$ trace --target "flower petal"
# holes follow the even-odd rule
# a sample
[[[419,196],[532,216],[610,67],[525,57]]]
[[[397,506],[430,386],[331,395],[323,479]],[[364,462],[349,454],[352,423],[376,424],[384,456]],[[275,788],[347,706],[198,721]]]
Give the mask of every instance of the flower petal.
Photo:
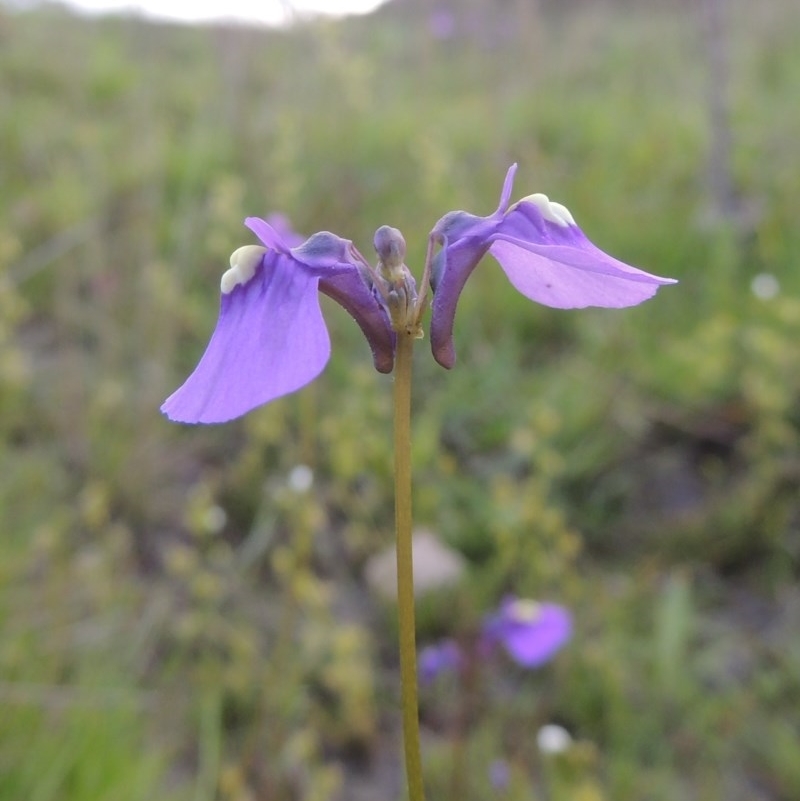
[[[431,345],[434,357],[443,367],[450,368],[456,362],[452,337],[454,318],[459,297],[468,277],[488,250],[498,261],[513,285],[528,298],[555,308],[579,308],[594,306],[618,308],[635,305],[653,296],[660,286],[677,282],[647,273],[615,259],[592,244],[577,225],[566,208],[542,195],[533,195],[507,208],[517,165],[512,165],[506,176],[498,208],[492,216],[481,218],[462,211],[448,213],[436,224],[430,236],[443,247],[434,260],[431,282],[434,293],[430,326]]]
[[[284,214],[280,212],[273,212],[267,216],[265,221],[280,238],[289,248],[299,246],[307,238],[295,231],[288,217]]]
[[[354,319],[361,329],[367,340],[372,352],[375,369],[382,373],[391,373],[394,365],[395,337],[388,315],[384,307],[378,300],[358,272],[354,270],[350,272],[323,278],[319,281],[319,290],[339,303]]]
[[[245,219],[245,224],[261,241],[268,248],[283,253],[289,254],[289,247],[285,242],[277,230],[269,223],[261,218],[253,217],[249,217]]]
[[[501,643],[509,655],[518,665],[528,668],[536,667],[546,662],[570,639],[572,632],[572,619],[568,610],[556,604],[538,603],[523,599],[509,598],[504,601],[499,610],[485,621],[482,632],[482,648],[489,652],[494,644]]]
[[[517,163],[513,163],[508,170],[504,182],[498,207],[495,214],[504,214],[508,207],[513,188],[513,184],[517,169]]]
[[[546,219],[536,204],[522,200],[509,212],[494,235],[489,251],[498,261],[514,287],[529,299],[556,308],[580,308],[591,306],[619,308],[635,305],[653,296],[660,286],[675,283],[675,281],[650,274],[615,259],[592,244],[577,225]]]
[[[351,241],[343,239],[329,232],[320,232],[313,235],[302,245],[291,250],[292,256],[320,275],[319,290],[340,304],[355,320],[364,334],[372,351],[375,369],[383,373],[391,373],[394,362],[395,337],[387,311],[373,292],[369,277],[363,274],[364,267],[354,260]]]
[[[530,668],[540,666],[552,658],[555,654],[570,638],[572,631],[571,615],[562,607],[552,604],[541,604],[537,620],[530,623],[519,622],[511,623],[506,630],[503,643],[510,657],[521,667]]]
[[[161,411],[172,420],[187,423],[221,423],[238,417],[260,405],[296,390],[315,379],[324,368],[330,356],[330,341],[320,309],[318,295],[319,277],[285,252],[266,251],[252,279],[222,295],[218,322],[208,346],[196,369],[182,386],[165,401]]]
[[[510,198],[517,166],[513,164],[507,172],[496,211],[488,217],[479,217],[464,211],[454,211],[443,216],[432,229],[431,236],[443,247],[434,260],[430,284],[435,294],[431,305],[430,338],[433,356],[439,364],[448,369],[455,363],[455,351],[452,339],[453,323],[459,297],[468,278],[486,252],[498,227],[502,223]]]
[[[472,237],[456,241],[452,247],[448,238],[444,238],[442,250],[435,257],[433,274],[437,277],[431,281],[434,292],[431,308],[430,331],[431,347],[434,358],[439,364],[448,369],[454,365],[456,357],[452,334],[456,309],[460,295],[467,280],[488,249],[488,235],[484,238]]]
[[[375,369],[383,373],[391,373],[394,362],[395,336],[386,309],[373,292],[369,278],[363,274],[363,266],[353,258],[351,242],[329,232],[323,231],[313,235],[301,245],[291,250],[292,256],[320,276],[319,290],[340,304],[355,320],[365,336],[372,351]],[[251,219],[248,224],[256,222]]]

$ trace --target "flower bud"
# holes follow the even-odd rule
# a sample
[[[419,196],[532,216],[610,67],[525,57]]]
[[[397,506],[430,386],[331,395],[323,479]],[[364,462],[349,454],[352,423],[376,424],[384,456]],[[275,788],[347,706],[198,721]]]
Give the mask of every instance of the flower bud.
[[[403,235],[398,229],[385,225],[377,229],[374,238],[374,246],[380,260],[379,268],[387,279],[392,282],[396,281],[395,275],[403,265],[406,253],[406,245]]]

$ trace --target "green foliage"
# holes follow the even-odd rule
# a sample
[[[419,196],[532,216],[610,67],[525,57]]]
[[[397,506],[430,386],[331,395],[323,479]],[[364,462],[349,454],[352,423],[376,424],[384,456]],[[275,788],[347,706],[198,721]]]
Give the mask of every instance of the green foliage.
[[[502,14],[476,0],[459,6],[455,37],[437,41],[416,3],[395,3],[368,18],[307,24],[289,31],[155,26],[131,19],[80,20],[53,6],[0,17],[0,696],[0,799],[320,799],[394,797],[398,754],[394,631],[364,586],[362,565],[392,539],[390,380],[372,371],[367,345],[346,314],[324,303],[335,349],[331,364],[315,385],[225,427],[181,429],[161,419],[157,406],[194,365],[214,324],[218,278],[231,251],[250,240],[241,218],[282,210],[303,233],[327,228],[353,239],[366,255],[375,228],[387,223],[403,229],[417,274],[432,223],[451,208],[491,213],[507,166],[519,160],[517,194],[544,191],[569,206],[593,242],[628,261],[682,281],[639,309],[565,313],[533,306],[511,289],[495,264],[481,266],[463,294],[456,325],[457,367],[445,374],[421,342],[415,362],[415,517],[469,558],[469,578],[424,611],[435,635],[463,633],[507,592],[566,603],[576,614],[576,638],[551,667],[490,677],[465,731],[457,688],[423,699],[432,798],[449,797],[455,730],[472,799],[490,797],[488,767],[500,756],[510,764],[509,799],[777,799],[798,797],[798,600],[800,444],[800,264],[797,82],[800,21],[793,3],[728,3],[729,84],[708,87],[708,37],[686,6],[611,4],[510,4]],[[724,91],[730,116],[732,200],[715,195],[707,178],[708,156],[725,146],[709,122],[709,97]],[[565,723],[577,740],[573,750],[553,761],[537,753],[533,732],[550,721]],[[778,280],[776,297],[756,297],[750,283],[764,273]]]

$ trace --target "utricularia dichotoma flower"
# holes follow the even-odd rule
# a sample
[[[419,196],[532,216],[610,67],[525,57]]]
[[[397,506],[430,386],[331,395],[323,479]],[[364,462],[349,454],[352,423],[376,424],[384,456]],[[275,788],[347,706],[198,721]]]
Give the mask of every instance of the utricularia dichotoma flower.
[[[468,664],[470,659],[486,660],[502,651],[520,667],[530,669],[538,667],[550,660],[570,639],[572,632],[572,617],[568,610],[554,603],[539,603],[531,600],[509,597],[503,601],[498,609],[483,620],[477,636],[470,639],[467,648],[452,639],[446,639],[421,649],[418,659],[418,670],[421,683],[428,684],[442,674],[461,672]]]
[[[400,232],[385,225],[377,231],[374,243],[379,259],[374,268],[349,241],[329,232],[319,232],[293,248],[271,225],[260,218],[248,218],[245,223],[262,243],[241,247],[232,254],[230,269],[222,276],[219,320],[208,347],[192,375],[164,403],[161,410],[172,420],[189,423],[220,423],[240,416],[256,407],[301,388],[319,375],[330,357],[330,341],[319,303],[320,291],[340,303],[357,322],[370,345],[376,370],[387,373],[393,369],[396,331],[417,330],[427,293],[419,292],[404,262],[405,243]],[[487,252],[497,260],[515,289],[536,302],[556,308],[623,307],[635,305],[653,296],[660,286],[675,282],[643,271],[616,260],[593,245],[578,227],[568,209],[538,193],[510,205],[515,167],[508,170],[497,211],[484,218],[462,211],[449,212],[436,223],[430,235],[430,245],[440,247],[431,264],[430,285],[434,293],[431,309],[430,336],[434,358],[449,369],[456,359],[451,333],[458,299],[468,277]]]

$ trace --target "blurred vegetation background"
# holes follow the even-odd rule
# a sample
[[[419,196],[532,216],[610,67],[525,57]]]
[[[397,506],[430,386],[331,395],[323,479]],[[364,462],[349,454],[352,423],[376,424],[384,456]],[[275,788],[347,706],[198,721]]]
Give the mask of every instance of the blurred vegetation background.
[[[488,259],[462,297],[456,331],[459,362],[449,374],[435,365],[423,341],[416,356],[415,433],[416,519],[468,560],[462,584],[424,599],[419,642],[467,631],[508,592],[563,603],[576,615],[575,640],[548,666],[531,675],[511,667],[486,677],[478,700],[449,685],[423,693],[424,756],[432,801],[451,798],[453,752],[467,748],[468,799],[793,801],[800,797],[800,369],[800,159],[800,6],[790,1],[633,2],[393,1],[368,17],[304,23],[286,30],[158,25],[131,18],[82,19],[54,5],[0,16],[0,801],[397,799],[403,796],[393,609],[368,591],[364,564],[392,543],[390,378],[375,373],[362,335],[338,306],[325,304],[335,352],[324,376],[302,392],[219,428],[169,425],[157,408],[197,362],[216,319],[219,277],[232,250],[251,241],[242,218],[281,210],[299,231],[335,230],[369,253],[373,230],[385,223],[403,230],[418,275],[431,225],[448,210],[493,211],[508,164],[519,161],[516,196],[542,191],[567,205],[595,243],[623,260],[681,281],[638,309],[565,313],[536,306],[517,295]],[[573,733],[574,747],[553,759],[537,752],[535,731],[555,721]],[[492,769],[499,759],[509,770],[501,788]]]

